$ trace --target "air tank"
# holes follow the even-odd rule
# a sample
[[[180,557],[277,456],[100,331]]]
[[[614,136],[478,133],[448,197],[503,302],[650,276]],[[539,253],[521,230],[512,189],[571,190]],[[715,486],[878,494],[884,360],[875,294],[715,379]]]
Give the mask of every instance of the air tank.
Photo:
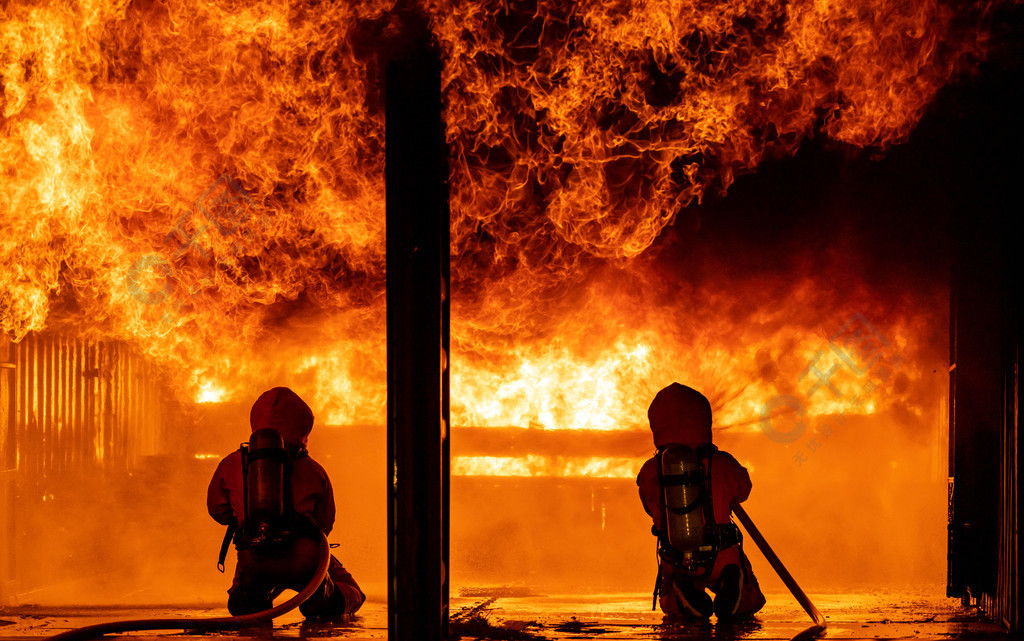
[[[249,442],[248,466],[246,478],[246,518],[251,532],[263,531],[282,518],[284,510],[284,478],[287,456],[282,438],[278,432],[269,428],[253,430]]]
[[[669,543],[677,550],[687,556],[691,556],[696,553],[703,543],[705,527],[702,503],[705,485],[703,481],[703,471],[700,458],[694,449],[683,445],[672,445],[663,450],[661,457],[662,488],[664,495],[666,533]]]

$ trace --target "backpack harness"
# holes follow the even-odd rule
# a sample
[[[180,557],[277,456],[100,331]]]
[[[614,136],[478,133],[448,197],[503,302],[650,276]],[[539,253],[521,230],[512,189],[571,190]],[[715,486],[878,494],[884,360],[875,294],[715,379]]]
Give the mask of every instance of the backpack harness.
[[[653,596],[652,610],[656,608],[661,585],[663,562],[693,576],[700,576],[711,572],[719,552],[742,541],[741,533],[735,523],[719,524],[715,523],[712,488],[711,462],[717,447],[711,444],[702,445],[696,448],[674,444],[659,448],[657,455],[659,479],[662,530],[652,525],[652,533],[657,537],[658,571]]]
[[[241,444],[238,451],[241,457],[243,512],[241,521],[232,521],[228,526],[220,548],[217,567],[223,573],[228,549],[233,540],[237,550],[252,549],[262,551],[268,551],[281,546],[290,540],[297,521],[292,501],[291,476],[293,460],[309,455],[303,447],[294,456],[289,456],[278,433],[268,428],[254,431],[249,442]]]

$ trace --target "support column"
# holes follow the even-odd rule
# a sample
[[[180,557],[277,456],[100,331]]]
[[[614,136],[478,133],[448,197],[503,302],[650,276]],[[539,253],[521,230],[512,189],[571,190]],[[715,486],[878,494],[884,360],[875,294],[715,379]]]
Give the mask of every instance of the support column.
[[[389,640],[394,641],[432,641],[448,639],[449,457],[448,421],[449,417],[449,227],[447,154],[441,112],[441,65],[425,27],[417,43],[392,59],[386,66],[386,182],[388,386],[389,570]]]
[[[17,409],[18,347],[5,336],[0,336],[0,606],[15,604],[14,589],[17,561],[16,495],[17,463]]]

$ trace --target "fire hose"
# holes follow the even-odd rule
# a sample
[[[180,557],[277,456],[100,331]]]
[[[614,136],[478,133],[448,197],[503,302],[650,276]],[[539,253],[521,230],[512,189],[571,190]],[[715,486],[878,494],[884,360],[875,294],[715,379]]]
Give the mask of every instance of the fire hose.
[[[147,630],[193,630],[214,631],[249,627],[265,621],[269,621],[294,609],[307,600],[319,587],[327,575],[331,557],[329,544],[325,536],[321,533],[318,543],[318,564],[314,573],[308,584],[294,596],[281,604],[260,612],[236,616],[203,618],[174,618],[131,620],[104,623],[78,628],[50,637],[49,641],[83,641],[107,634]]]
[[[813,604],[796,582],[742,507],[737,504],[733,506],[733,510],[751,539],[755,542],[765,557],[793,595],[813,621],[814,625],[799,633],[791,641],[800,641],[816,638],[824,633],[827,626],[825,618]]]

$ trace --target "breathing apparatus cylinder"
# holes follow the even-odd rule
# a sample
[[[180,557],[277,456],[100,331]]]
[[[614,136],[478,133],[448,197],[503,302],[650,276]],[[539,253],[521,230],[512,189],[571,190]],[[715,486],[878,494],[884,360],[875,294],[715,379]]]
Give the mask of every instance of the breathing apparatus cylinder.
[[[282,438],[278,432],[269,428],[254,430],[250,436],[246,476],[246,521],[245,528],[252,544],[260,544],[273,538],[277,527],[283,519],[285,501],[284,496],[287,455]]]
[[[663,493],[665,535],[669,544],[687,560],[696,563],[698,554],[704,544],[706,525],[702,508],[705,497],[703,495],[705,491],[704,474],[700,458],[694,449],[684,445],[670,445],[661,452],[661,482]]]

